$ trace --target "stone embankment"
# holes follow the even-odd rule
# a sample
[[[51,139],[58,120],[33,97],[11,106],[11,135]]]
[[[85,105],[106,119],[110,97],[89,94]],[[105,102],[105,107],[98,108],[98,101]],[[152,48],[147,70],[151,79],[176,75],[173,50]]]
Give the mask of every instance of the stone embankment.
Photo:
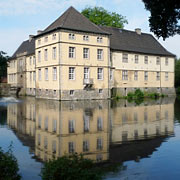
[[[6,96],[10,95],[10,85],[6,83],[0,83],[0,96]]]

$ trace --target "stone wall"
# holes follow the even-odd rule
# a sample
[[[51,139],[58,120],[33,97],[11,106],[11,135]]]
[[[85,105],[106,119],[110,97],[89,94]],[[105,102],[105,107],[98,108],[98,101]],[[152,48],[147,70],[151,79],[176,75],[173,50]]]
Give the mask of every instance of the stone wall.
[[[2,96],[6,96],[10,95],[10,85],[5,83],[0,83],[0,95]]]
[[[163,88],[157,87],[146,87],[142,88],[139,88],[140,89],[144,92],[153,93],[157,92],[156,93],[164,94],[170,96],[175,96],[176,94],[174,86],[173,88],[167,87],[168,88],[164,87]],[[120,96],[128,96],[126,95],[130,92],[135,92],[136,89],[138,89],[138,86],[137,88],[126,87],[128,88],[112,88],[111,90],[111,94],[113,97],[117,95]]]

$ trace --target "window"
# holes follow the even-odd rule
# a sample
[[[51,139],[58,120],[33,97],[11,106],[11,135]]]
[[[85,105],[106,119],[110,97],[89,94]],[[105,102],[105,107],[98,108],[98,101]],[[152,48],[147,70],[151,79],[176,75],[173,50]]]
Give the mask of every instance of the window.
[[[75,68],[73,67],[69,67],[69,80],[75,80]]]
[[[89,69],[90,68],[86,67],[84,69],[84,79],[89,79]]]
[[[38,119],[38,128],[41,128],[41,116],[39,116]]]
[[[137,64],[139,60],[139,56],[137,55],[135,55],[135,63]]]
[[[38,51],[38,60],[40,63],[41,59],[41,51]]]
[[[89,59],[89,48],[83,48],[83,58],[85,59]]]
[[[48,117],[46,117],[45,120],[44,126],[45,130],[48,130]]]
[[[99,60],[103,60],[103,49],[97,49],[97,59]]]
[[[54,81],[57,80],[57,68],[55,67],[53,67],[53,79]]]
[[[38,79],[40,82],[42,78],[41,77],[41,69],[38,69]]]
[[[134,80],[136,80],[137,82],[138,78],[138,71],[134,71]]]
[[[166,57],[165,60],[165,65],[168,66],[168,57]]]
[[[157,57],[156,60],[156,65],[160,65],[160,57]]]
[[[134,130],[134,139],[138,139],[138,130]]]
[[[75,38],[75,34],[70,33],[69,35],[69,39],[72,40],[76,39]]]
[[[69,58],[75,58],[75,47],[69,47]]]
[[[102,131],[103,129],[103,119],[100,117],[98,117],[97,122],[97,129],[98,131]]]
[[[110,80],[113,80],[113,69],[110,69]]]
[[[148,56],[144,56],[144,63],[147,64],[148,64]]]
[[[44,39],[44,42],[48,42],[48,37],[47,35]]]
[[[148,79],[148,72],[146,70],[144,73],[144,80],[147,81]]]
[[[127,70],[123,70],[122,73],[122,80],[128,80],[128,71]]]
[[[30,57],[30,66],[32,63],[32,57]]]
[[[52,50],[52,58],[55,59],[56,59],[56,47],[53,47]]]
[[[97,41],[98,43],[102,43],[103,42],[103,38],[101,37],[97,37]]]
[[[32,72],[30,72],[30,83],[32,80]]]
[[[99,80],[103,80],[103,68],[98,68],[97,71],[97,79]]]
[[[85,35],[83,37],[84,42],[85,41],[89,41],[89,36]]]
[[[56,38],[56,34],[53,34],[52,36],[52,40],[55,40]]]
[[[102,150],[103,146],[103,143],[102,138],[97,138],[97,150]]]
[[[54,133],[55,131],[56,133],[57,127],[57,120],[53,119],[52,129]]]
[[[159,81],[160,79],[160,72],[157,72],[156,76],[156,80]]]
[[[128,132],[126,131],[122,131],[122,141],[127,141],[128,137]]]
[[[69,142],[69,153],[74,153],[75,151],[75,146],[74,142]]]
[[[44,60],[47,61],[48,59],[48,49],[45,49],[44,52]]]
[[[33,81],[37,80],[36,79],[36,72],[33,72]]]
[[[42,135],[38,134],[38,145],[42,144],[41,143],[41,136]]]
[[[89,142],[87,141],[83,141],[83,152],[88,152],[89,150]]]
[[[45,68],[45,79],[47,82],[48,78],[48,68]]]
[[[48,140],[46,136],[44,138],[44,148],[47,149],[48,145]]]
[[[165,80],[168,81],[168,72],[165,72]]]
[[[42,44],[41,43],[41,39],[38,40],[38,45]]]
[[[84,126],[84,132],[89,132],[90,122],[90,117],[88,115],[84,114],[83,118]]]
[[[148,120],[148,115],[147,111],[144,111],[144,122],[146,123]]]
[[[74,90],[70,90],[70,93],[69,93],[71,96],[74,95]]]
[[[101,88],[100,90],[99,88],[99,92],[101,95],[103,90]]]
[[[35,56],[33,56],[33,63],[35,66]]]
[[[69,120],[69,133],[74,133],[75,131],[75,121],[73,120]]]
[[[55,153],[56,153],[56,141],[54,139],[52,142],[52,152]]]
[[[124,53],[123,52],[122,58],[122,62],[128,63],[128,54]]]

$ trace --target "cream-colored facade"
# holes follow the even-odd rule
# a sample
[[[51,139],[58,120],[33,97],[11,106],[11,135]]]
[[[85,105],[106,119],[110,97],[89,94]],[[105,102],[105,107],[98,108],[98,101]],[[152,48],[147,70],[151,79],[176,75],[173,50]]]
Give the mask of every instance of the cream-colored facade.
[[[174,84],[174,55],[165,50],[152,36],[142,33],[139,31],[131,32],[124,30],[125,34],[129,32],[133,41],[123,45],[124,50],[115,50],[123,48],[116,43],[114,48],[113,41],[114,35],[110,32],[104,31],[102,27],[99,27],[85,19],[81,14],[71,7],[59,18],[46,29],[43,31],[38,31],[37,35],[29,37],[29,44],[31,41],[31,48],[27,48],[29,45],[27,40],[25,48],[22,46],[23,53],[17,53],[12,59],[8,68],[8,82],[13,87],[18,86],[22,88],[21,94],[31,95],[40,98],[63,100],[94,99],[106,99],[116,95],[124,96],[138,88],[142,89],[143,91],[156,92],[171,95],[175,95]],[[118,29],[113,31],[118,31],[117,37],[120,44],[122,30]],[[138,48],[141,44],[141,35],[146,47]],[[134,50],[129,51],[128,47],[134,46]],[[155,45],[159,50],[153,49]],[[72,17],[76,17],[76,21],[73,20]],[[139,44],[136,48],[135,43]],[[32,38],[34,44],[32,47]],[[23,64],[21,62],[23,58]]]
[[[36,84],[37,92],[36,97],[43,97],[59,99],[63,100],[76,99],[105,99],[110,97],[108,89],[109,63],[109,40],[108,36],[97,35],[93,34],[82,33],[78,33],[71,31],[59,31],[59,32],[48,34],[36,39],[36,55],[37,59],[36,64]],[[102,50],[102,58],[98,59],[97,54],[98,50]],[[98,68],[102,68],[102,77],[98,78]],[[98,44],[97,40],[98,36],[102,38],[102,42]],[[83,40],[83,36],[88,36],[88,41]],[[73,34],[74,39],[69,39],[70,34]],[[71,48],[75,49],[72,54],[70,54]],[[92,88],[86,90],[86,87],[91,86],[92,84]],[[71,74],[69,69],[72,68],[73,72]],[[87,51],[86,56],[84,52],[85,48]],[[85,68],[87,68],[87,72],[85,76]],[[54,35],[57,39],[52,39]],[[44,42],[47,37],[47,42]],[[48,75],[46,74],[48,71]]]
[[[38,100],[32,97],[25,98],[23,104],[9,104],[7,114],[7,122],[10,128],[14,130],[24,145],[29,146],[36,157],[42,160],[47,160],[56,157],[60,157],[67,154],[77,153],[81,153],[86,157],[98,161],[107,160],[112,156],[111,152],[111,148],[113,148],[124,143],[129,144],[130,141],[139,141],[147,139],[156,139],[160,137],[164,138],[174,134],[174,98],[164,98],[163,100],[145,102],[138,106],[128,102],[124,100],[120,102],[102,101],[66,101],[61,102],[49,100]]]

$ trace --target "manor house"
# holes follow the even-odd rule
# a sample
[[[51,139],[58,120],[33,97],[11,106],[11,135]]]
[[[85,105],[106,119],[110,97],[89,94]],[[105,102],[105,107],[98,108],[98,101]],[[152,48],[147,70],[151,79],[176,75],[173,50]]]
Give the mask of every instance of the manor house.
[[[132,31],[111,27],[97,26],[72,7],[71,7],[51,24],[47,28],[42,31],[37,31],[37,35],[30,35],[28,40],[24,41],[19,47],[10,59],[8,70],[8,82],[12,88],[21,88],[20,94],[33,96],[40,98],[63,100],[92,99],[106,99],[116,95],[124,96],[129,92],[133,92],[138,88],[148,92],[156,92],[171,95],[175,94],[174,85],[174,69],[175,55],[169,52],[150,34],[142,33],[140,28]]]

